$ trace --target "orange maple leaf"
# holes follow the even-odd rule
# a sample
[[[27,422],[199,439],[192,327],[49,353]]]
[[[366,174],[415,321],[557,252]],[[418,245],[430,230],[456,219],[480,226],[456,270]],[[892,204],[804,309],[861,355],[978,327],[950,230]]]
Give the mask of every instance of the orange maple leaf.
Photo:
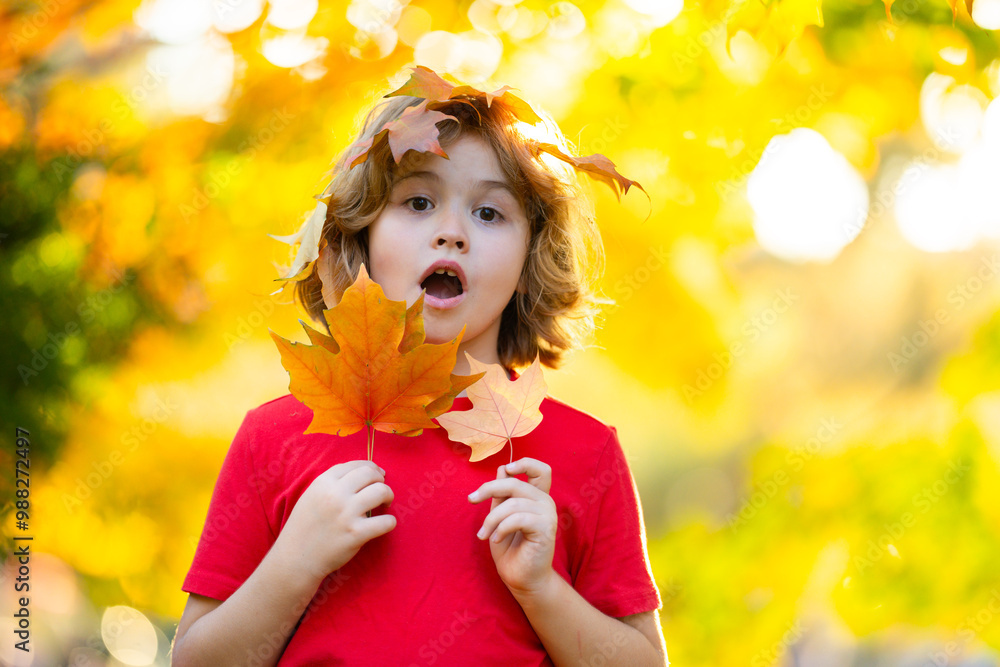
[[[383,96],[388,97],[405,95],[424,98],[431,102],[444,102],[464,97],[485,98],[487,107],[491,106],[494,99],[498,99],[517,119],[530,124],[534,124],[542,120],[528,103],[511,93],[512,88],[506,85],[492,92],[482,91],[468,85],[454,85],[429,68],[419,65],[411,69],[411,77],[399,88]]]
[[[407,310],[405,302],[388,300],[379,285],[370,279],[363,264],[355,283],[345,290],[339,304],[324,312],[332,337],[311,329],[302,323],[313,345],[291,342],[269,331],[279,349],[283,365],[290,375],[290,392],[313,411],[313,420],[304,432],[348,435],[366,427],[368,431],[368,458],[372,461],[374,430],[412,436],[438,426],[431,420],[449,408],[455,396],[483,375],[458,376],[451,373],[464,330],[452,341],[440,344],[425,344],[422,315],[423,295]]]
[[[597,153],[582,157],[575,157],[568,155],[559,147],[553,144],[540,142],[537,146],[539,150],[550,154],[572,165],[579,170],[584,171],[611,187],[620,201],[622,195],[627,193],[629,188],[633,185],[648,195],[642,186],[637,182],[626,178],[618,172],[613,162],[604,155]]]
[[[458,122],[457,118],[444,113],[427,108],[428,101],[424,100],[415,106],[407,107],[397,119],[387,122],[376,135],[358,144],[346,162],[351,168],[366,160],[372,147],[386,136],[396,164],[400,162],[407,151],[429,152],[447,158],[446,154],[438,141],[439,131],[436,126],[437,122],[450,121]]]
[[[473,405],[472,409],[465,411],[452,411],[438,417],[438,423],[446,429],[451,440],[469,445],[472,449],[470,461],[479,461],[501,450],[506,443],[511,443],[511,462],[513,458],[512,438],[525,435],[538,426],[542,419],[539,407],[547,391],[537,355],[530,367],[516,380],[509,381],[503,368],[498,364],[483,364],[466,353],[472,373],[486,372],[483,380],[470,386],[466,392]]]

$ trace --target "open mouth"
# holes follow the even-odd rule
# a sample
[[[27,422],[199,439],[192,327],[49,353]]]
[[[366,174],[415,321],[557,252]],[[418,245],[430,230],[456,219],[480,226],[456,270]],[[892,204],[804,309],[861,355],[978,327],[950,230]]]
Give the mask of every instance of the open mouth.
[[[448,299],[463,294],[463,288],[461,282],[454,271],[443,269],[438,269],[427,277],[421,284],[422,288],[426,289],[428,295],[442,299]]]

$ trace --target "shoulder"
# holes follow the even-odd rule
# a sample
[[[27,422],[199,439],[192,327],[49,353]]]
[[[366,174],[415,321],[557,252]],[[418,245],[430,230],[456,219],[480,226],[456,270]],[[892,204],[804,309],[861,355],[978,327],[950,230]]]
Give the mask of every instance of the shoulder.
[[[538,429],[540,437],[551,443],[559,455],[568,456],[575,460],[575,464],[585,470],[593,471],[604,456],[609,447],[619,447],[616,429],[597,417],[556,398],[547,395],[540,407],[543,417]]]
[[[312,420],[313,412],[291,394],[287,393],[248,410],[243,419],[237,438],[246,441],[252,449],[263,450],[286,443],[291,439],[301,435]]]
[[[249,410],[247,414],[247,419],[261,426],[274,426],[302,419],[311,419],[312,411],[289,392]]]
[[[558,424],[562,428],[585,432],[597,436],[603,435],[605,440],[617,432],[615,428],[597,417],[583,410],[576,408],[561,400],[547,395],[540,407],[543,414],[543,424],[545,419]]]

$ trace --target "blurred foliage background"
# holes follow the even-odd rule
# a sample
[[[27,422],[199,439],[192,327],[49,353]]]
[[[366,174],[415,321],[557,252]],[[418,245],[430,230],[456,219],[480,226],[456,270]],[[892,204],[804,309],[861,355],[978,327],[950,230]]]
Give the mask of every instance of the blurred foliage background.
[[[287,391],[288,379],[266,330],[301,339],[300,311],[271,293],[290,250],[267,236],[296,230],[324,185],[322,176],[350,141],[364,110],[421,63],[474,84],[511,85],[554,115],[582,153],[603,152],[650,193],[653,207],[637,192],[618,203],[605,187],[592,189],[609,259],[603,289],[613,300],[594,345],[548,376],[552,394],[617,426],[642,496],[651,561],[664,601],[661,618],[671,661],[679,665],[1000,665],[1000,314],[1000,0],[953,3],[942,0],[662,0],[475,0],[354,0],[349,3],[298,0],[54,0],[4,3],[0,12],[0,275],[2,468],[12,470],[15,426],[31,431],[33,655],[12,650],[10,613],[0,617],[0,661],[8,664],[163,665],[187,595],[179,589],[191,561],[222,459],[246,411]],[[5,555],[14,547],[12,474],[3,475]],[[0,594],[5,611],[14,608],[13,561],[6,558]]]

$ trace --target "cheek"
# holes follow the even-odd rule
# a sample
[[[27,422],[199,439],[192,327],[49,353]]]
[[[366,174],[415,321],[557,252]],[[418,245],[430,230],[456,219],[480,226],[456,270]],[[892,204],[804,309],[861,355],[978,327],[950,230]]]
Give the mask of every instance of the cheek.
[[[526,257],[526,251],[520,239],[516,239],[501,245],[494,246],[491,260],[488,264],[493,268],[490,272],[492,282],[508,297],[514,293],[517,287]]]
[[[389,298],[397,300],[404,298],[401,291],[408,287],[411,276],[409,257],[413,254],[414,244],[412,239],[408,239],[403,228],[394,224],[391,219],[381,219],[369,225],[369,273],[372,279],[381,285]]]

